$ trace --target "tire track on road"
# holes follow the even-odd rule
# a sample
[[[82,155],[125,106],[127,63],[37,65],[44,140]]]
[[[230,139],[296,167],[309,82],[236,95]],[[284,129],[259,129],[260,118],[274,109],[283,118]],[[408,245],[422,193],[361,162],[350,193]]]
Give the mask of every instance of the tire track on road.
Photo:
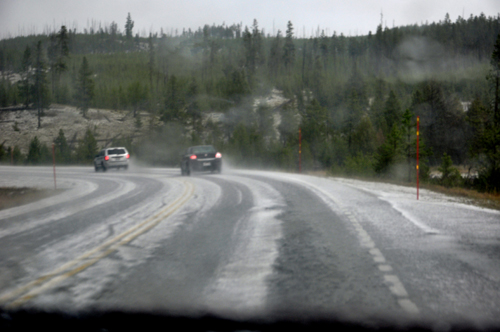
[[[59,284],[66,279],[82,271],[98,262],[105,257],[114,252],[120,247],[130,242],[142,234],[148,231],[173,214],[186,203],[187,203],[194,193],[194,186],[191,182],[183,181],[184,185],[184,192],[174,201],[165,208],[153,216],[121,233],[121,234],[91,250],[88,251],[75,259],[44,275],[12,291],[6,293],[0,296],[0,305],[4,305],[10,309],[17,308],[35,297]]]
[[[399,277],[394,274],[392,266],[387,262],[382,252],[378,249],[370,236],[357,220],[356,217],[335,198],[327,192],[315,185],[296,178],[287,177],[285,178],[281,175],[277,175],[272,177],[275,179],[298,184],[310,190],[314,193],[329,206],[336,205],[340,210],[344,217],[348,219],[356,231],[361,246],[367,249],[377,267],[383,275],[383,282],[388,288],[391,293],[396,299],[400,307],[408,314],[412,316],[420,315],[420,311],[417,305],[410,299],[409,295]],[[261,172],[255,174],[262,176]]]

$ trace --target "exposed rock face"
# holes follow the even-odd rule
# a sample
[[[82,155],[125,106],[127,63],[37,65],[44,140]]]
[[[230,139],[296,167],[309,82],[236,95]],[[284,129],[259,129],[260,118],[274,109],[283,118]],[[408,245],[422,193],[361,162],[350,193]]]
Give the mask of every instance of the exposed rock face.
[[[23,154],[27,154],[30,142],[36,135],[40,142],[50,147],[54,140],[58,135],[60,129],[62,129],[69,144],[74,145],[83,137],[87,128],[92,130],[98,142],[98,147],[104,147],[110,145],[113,138],[125,138],[132,137],[134,142],[148,131],[152,120],[159,126],[161,122],[147,113],[140,113],[142,125],[141,129],[136,127],[136,119],[132,116],[131,112],[96,109],[89,109],[86,119],[82,116],[80,111],[72,106],[53,104],[41,119],[41,128],[38,128],[37,110],[8,110],[0,111],[0,142],[5,148],[18,146]],[[267,95],[253,99],[254,111],[260,103],[267,106],[273,111],[273,126],[275,130],[275,137],[279,137],[278,127],[281,121],[280,107],[291,100],[284,98],[281,91],[274,89]],[[204,126],[209,121],[220,123],[225,121],[225,114],[220,112],[208,112],[203,115]]]
[[[30,142],[36,135],[41,143],[50,146],[62,128],[69,144],[71,144],[75,141],[82,138],[87,128],[89,128],[95,133],[99,147],[107,145],[113,138],[122,137],[140,137],[147,129],[149,121],[144,121],[147,114],[141,114],[143,124],[142,128],[136,128],[134,118],[123,111],[116,111],[89,109],[87,118],[83,118],[81,114],[75,107],[58,105],[53,105],[50,109],[45,111],[45,115],[41,118],[41,128],[37,128],[38,124],[37,114],[37,110],[7,111],[0,112],[0,142],[6,148],[10,146],[17,146],[21,149],[22,153],[27,153]]]

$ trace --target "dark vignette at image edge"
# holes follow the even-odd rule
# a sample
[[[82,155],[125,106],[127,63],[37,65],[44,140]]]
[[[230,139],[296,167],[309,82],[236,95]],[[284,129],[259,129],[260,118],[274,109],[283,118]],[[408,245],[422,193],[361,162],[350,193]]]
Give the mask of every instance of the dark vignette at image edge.
[[[275,320],[271,317],[259,320],[241,320],[237,318],[225,318],[212,315],[184,316],[172,315],[165,313],[110,311],[104,312],[98,311],[75,314],[69,313],[28,310],[10,311],[0,310],[0,331],[30,331],[47,328],[51,331],[158,331],[172,330],[193,331],[451,331],[500,331],[500,326],[480,327],[476,326],[459,324],[442,326],[428,325],[421,323],[403,324],[399,325],[385,321],[375,320],[369,322],[359,323],[342,320],[335,317],[320,316],[306,319],[297,317],[293,318]]]

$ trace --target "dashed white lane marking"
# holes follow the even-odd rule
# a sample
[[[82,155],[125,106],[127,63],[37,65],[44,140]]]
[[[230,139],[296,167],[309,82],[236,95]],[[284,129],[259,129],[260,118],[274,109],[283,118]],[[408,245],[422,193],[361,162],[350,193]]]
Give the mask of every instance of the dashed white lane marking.
[[[409,298],[409,296],[403,284],[397,276],[389,273],[393,271],[392,266],[387,263],[385,258],[380,250],[376,247],[374,242],[369,235],[363,228],[353,215],[352,213],[345,211],[344,213],[352,224],[357,232],[361,246],[367,248],[378,268],[382,272],[388,274],[384,274],[384,282],[387,286],[392,294],[396,297],[399,305],[406,313],[413,315],[419,315],[419,308]]]
[[[373,248],[369,250],[369,252],[373,257],[374,261],[377,263],[384,263],[386,262],[385,258],[378,248]]]
[[[396,275],[384,275],[384,280],[388,286],[392,293],[398,297],[408,297],[408,293],[399,279]]]
[[[375,243],[357,220],[353,213],[348,210],[336,199],[327,192],[312,184],[301,180],[288,178],[285,180],[298,183],[310,189],[320,197],[325,203],[333,208],[333,204],[335,204],[337,209],[344,214],[354,227],[358,234],[361,246],[366,247],[377,265],[380,271],[387,274],[384,275],[384,282],[388,287],[390,291],[397,299],[397,301],[401,308],[407,313],[411,315],[418,315],[420,312],[416,304],[411,301],[407,292],[402,283],[397,276],[393,274],[388,274],[394,270],[391,265],[387,263],[385,258],[379,249],[375,247]]]
[[[312,191],[317,193],[320,198],[324,200],[327,204],[335,203],[340,210],[352,224],[358,235],[361,246],[367,248],[378,268],[384,275],[384,282],[387,286],[392,294],[396,297],[399,305],[405,312],[411,315],[418,315],[420,312],[416,304],[409,299],[409,295],[403,284],[397,276],[393,274],[393,268],[386,260],[381,251],[376,247],[374,242],[358,221],[353,213],[348,210],[337,200],[328,193],[321,189],[304,181],[298,180],[294,180],[312,189]]]
[[[381,264],[379,265],[378,266],[379,270],[383,272],[388,272],[392,271],[392,267],[389,265],[385,264]]]
[[[399,299],[398,302],[401,307],[408,313],[413,315],[417,315],[419,314],[419,310],[418,308],[411,300],[407,299]]]

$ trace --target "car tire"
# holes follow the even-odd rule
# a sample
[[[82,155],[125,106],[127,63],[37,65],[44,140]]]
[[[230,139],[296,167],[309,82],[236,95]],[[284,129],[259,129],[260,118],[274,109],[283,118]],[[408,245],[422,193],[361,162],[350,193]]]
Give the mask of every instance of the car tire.
[[[107,169],[104,164],[101,164],[101,167],[104,173],[105,171],[106,173]]]
[[[124,165],[124,170],[128,170],[128,165],[126,165],[125,167]]]
[[[95,172],[98,172],[99,171],[99,167],[97,165],[93,165],[95,166]]]

